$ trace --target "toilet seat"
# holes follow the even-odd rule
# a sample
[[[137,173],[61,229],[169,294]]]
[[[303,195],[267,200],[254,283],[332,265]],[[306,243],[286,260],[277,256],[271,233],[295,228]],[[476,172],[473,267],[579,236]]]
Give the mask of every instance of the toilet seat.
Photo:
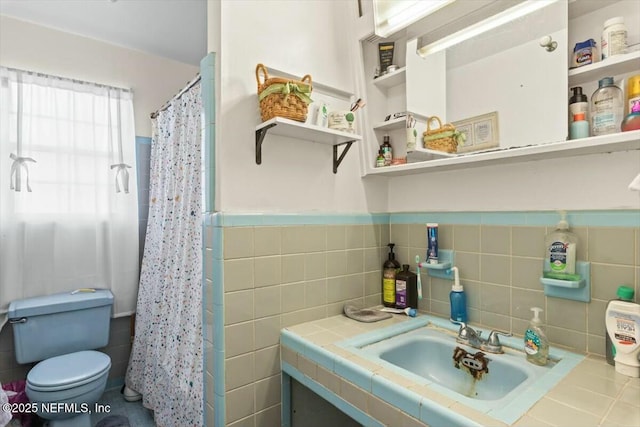
[[[35,391],[50,392],[58,391],[78,387],[96,380],[107,373],[111,366],[111,361],[108,355],[97,351],[90,350],[76,352],[50,358],[39,363],[33,368],[29,372],[27,376],[27,383],[29,388]]]

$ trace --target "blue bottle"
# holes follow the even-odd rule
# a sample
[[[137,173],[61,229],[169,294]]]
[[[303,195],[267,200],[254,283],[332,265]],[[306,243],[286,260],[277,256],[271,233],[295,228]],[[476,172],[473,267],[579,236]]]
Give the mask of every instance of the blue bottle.
[[[451,290],[450,295],[450,300],[451,312],[450,319],[455,322],[467,322],[466,295],[461,284],[460,284],[458,271],[457,267],[452,267],[454,274],[454,283]]]

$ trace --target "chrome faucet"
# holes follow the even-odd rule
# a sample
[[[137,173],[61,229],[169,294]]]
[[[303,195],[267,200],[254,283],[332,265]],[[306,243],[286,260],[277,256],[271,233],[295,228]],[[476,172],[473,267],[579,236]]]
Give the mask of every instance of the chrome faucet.
[[[476,331],[464,322],[455,322],[460,324],[460,328],[456,340],[459,343],[463,344],[491,353],[503,353],[502,345],[499,340],[499,334],[508,337],[512,337],[511,333],[496,330],[492,330],[486,340],[481,337],[482,331]]]

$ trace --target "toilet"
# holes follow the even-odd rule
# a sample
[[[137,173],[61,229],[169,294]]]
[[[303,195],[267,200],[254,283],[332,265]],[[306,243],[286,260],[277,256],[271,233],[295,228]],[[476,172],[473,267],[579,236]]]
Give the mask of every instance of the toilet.
[[[39,362],[28,372],[25,391],[30,401],[38,404],[38,416],[48,421],[47,427],[91,427],[90,413],[95,410],[95,404],[104,392],[111,364],[110,356],[94,350],[108,344],[113,295],[109,290],[80,289],[76,291],[14,301],[10,303],[8,311],[9,321],[13,328],[16,361],[21,364]]]

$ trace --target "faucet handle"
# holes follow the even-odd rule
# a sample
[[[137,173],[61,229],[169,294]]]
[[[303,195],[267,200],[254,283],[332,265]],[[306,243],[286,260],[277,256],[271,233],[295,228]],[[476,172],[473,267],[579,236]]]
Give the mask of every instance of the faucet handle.
[[[492,346],[500,346],[499,335],[501,335],[507,337],[511,337],[512,333],[496,330],[492,330],[489,335],[487,339],[487,344],[491,345]]]

